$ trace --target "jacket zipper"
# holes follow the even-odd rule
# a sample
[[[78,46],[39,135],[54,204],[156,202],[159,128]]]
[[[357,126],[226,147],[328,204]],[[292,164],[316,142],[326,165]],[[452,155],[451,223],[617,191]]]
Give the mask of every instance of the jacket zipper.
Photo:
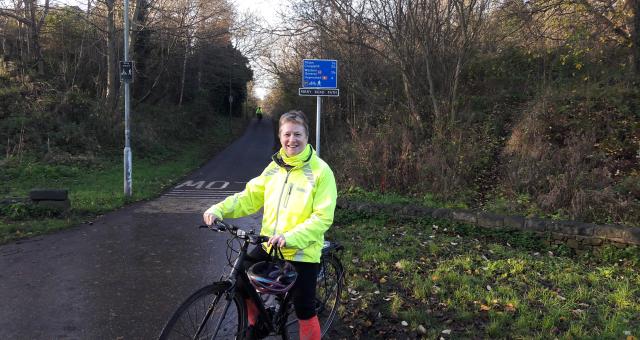
[[[293,186],[292,182],[290,185],[289,183],[289,188],[287,194],[285,198],[284,204],[284,208],[287,208],[288,204],[291,194]]]
[[[276,220],[274,228],[273,236],[275,236],[277,232],[277,228],[279,219],[279,212],[283,194],[287,183],[288,182],[288,178],[290,174],[292,169],[288,170],[287,169],[287,174],[281,190],[278,202],[278,206],[276,212]]]

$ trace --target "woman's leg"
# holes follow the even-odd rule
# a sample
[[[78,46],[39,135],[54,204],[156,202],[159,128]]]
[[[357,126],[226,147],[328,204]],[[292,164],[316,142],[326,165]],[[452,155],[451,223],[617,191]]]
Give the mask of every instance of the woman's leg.
[[[317,317],[315,307],[316,285],[319,268],[319,264],[315,263],[291,262],[295,267],[298,274],[296,282],[292,288],[292,292],[295,311],[299,320],[300,340],[319,340],[321,335],[320,325]]]
[[[268,253],[259,245],[250,251],[247,255],[248,255],[243,264],[241,269],[243,273],[238,277],[237,286],[243,297],[247,308],[247,317],[249,326],[253,326],[256,324],[259,312],[255,303],[249,296],[247,292],[248,289],[253,289],[250,283],[246,281],[246,275],[244,271],[254,264],[261,261],[267,260],[269,257]]]

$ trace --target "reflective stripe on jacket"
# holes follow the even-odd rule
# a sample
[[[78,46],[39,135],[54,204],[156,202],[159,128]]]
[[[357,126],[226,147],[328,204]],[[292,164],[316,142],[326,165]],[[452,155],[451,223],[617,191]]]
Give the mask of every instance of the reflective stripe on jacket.
[[[272,157],[273,161],[265,168],[261,175],[249,181],[243,191],[228,197],[223,201],[206,210],[221,218],[236,218],[255,213],[264,206],[261,235],[271,236],[282,233],[286,240],[286,246],[281,250],[286,260],[316,263],[320,261],[321,250],[324,242],[324,234],[333,222],[337,193],[334,175],[329,166],[312,151],[309,157],[300,167],[289,167],[279,158],[277,153]]]

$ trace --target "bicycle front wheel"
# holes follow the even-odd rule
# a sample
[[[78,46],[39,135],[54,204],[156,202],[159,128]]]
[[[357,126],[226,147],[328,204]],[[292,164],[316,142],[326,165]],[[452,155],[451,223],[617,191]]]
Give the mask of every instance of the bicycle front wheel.
[[[237,292],[228,292],[225,284],[214,284],[203,287],[193,294],[179,306],[162,331],[159,338],[163,339],[242,339],[246,328],[246,317],[244,301]]]

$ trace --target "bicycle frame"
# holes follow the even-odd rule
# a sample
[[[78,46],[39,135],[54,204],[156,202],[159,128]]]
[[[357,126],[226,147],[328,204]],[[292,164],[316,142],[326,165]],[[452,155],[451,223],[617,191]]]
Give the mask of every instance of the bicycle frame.
[[[246,233],[240,229],[235,228],[235,232],[243,235],[236,235],[244,239],[239,252],[239,256],[235,260],[231,270],[224,282],[229,283],[224,294],[226,301],[222,316],[216,325],[213,338],[215,338],[225,317],[229,307],[233,300],[234,293],[237,288],[237,279],[240,275],[245,282],[249,282],[248,278],[245,273],[241,271],[241,267],[247,255],[249,245],[253,243],[251,237],[253,233]],[[283,299],[280,299],[280,307],[275,315],[271,315],[267,310],[262,299],[256,290],[252,289],[246,289],[250,299],[254,302],[259,312],[264,318],[264,323],[270,333],[274,332],[279,333],[284,331],[286,320],[287,307],[290,300],[290,293],[285,293]],[[221,296],[217,296],[213,302],[212,306],[218,302]],[[199,335],[204,326],[204,322],[200,327],[196,335]],[[231,231],[234,230],[230,226],[220,223]],[[210,309],[204,319],[208,319],[212,310]],[[278,325],[274,325],[274,320],[278,321]],[[219,228],[220,231],[224,230]]]

